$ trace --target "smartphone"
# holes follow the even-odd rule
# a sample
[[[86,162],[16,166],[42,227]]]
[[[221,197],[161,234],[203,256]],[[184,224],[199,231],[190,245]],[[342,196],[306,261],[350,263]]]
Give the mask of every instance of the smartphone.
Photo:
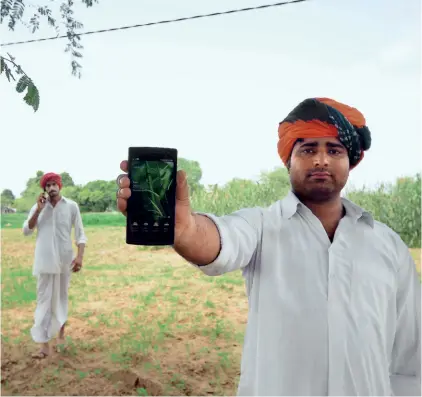
[[[44,203],[48,200],[49,196],[47,192],[46,193],[46,189],[44,189],[43,197],[44,199],[43,203]]]
[[[126,243],[136,245],[174,245],[175,214],[176,192],[177,160],[177,150],[173,148],[145,147],[129,147],[128,160],[128,176],[130,180],[131,195],[127,203],[126,232]]]

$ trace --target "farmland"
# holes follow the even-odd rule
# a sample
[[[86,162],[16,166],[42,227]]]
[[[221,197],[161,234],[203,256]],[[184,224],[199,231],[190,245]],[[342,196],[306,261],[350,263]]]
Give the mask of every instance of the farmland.
[[[89,239],[82,272],[72,276],[69,307],[69,322],[67,328],[67,348],[65,352],[51,354],[47,359],[39,361],[30,358],[36,347],[30,336],[36,297],[36,285],[32,270],[35,236],[24,238],[21,229],[26,213],[2,214],[2,395],[235,395],[240,369],[240,360],[247,315],[247,302],[243,280],[239,271],[218,277],[209,277],[202,274],[169,249],[144,248],[125,245],[124,216],[115,212],[91,212],[86,210],[89,204],[93,208],[102,207],[87,197],[83,187],[73,187],[75,198],[83,211],[82,218]],[[402,178],[392,185],[381,185],[373,190],[350,190],[347,197],[373,213],[374,217],[397,231],[410,248],[420,273],[421,213],[420,174],[415,177]],[[191,198],[193,209],[222,215],[238,209],[257,205],[264,206],[284,196],[289,187],[285,170],[279,169],[262,175],[259,183],[246,180],[234,180],[222,187],[195,188]],[[34,189],[21,197],[20,205],[32,206],[39,189],[34,183]],[[106,197],[115,200],[115,192],[104,190],[102,209],[107,206]]]
[[[235,273],[217,278],[206,277],[166,248],[158,251],[141,249],[124,244],[124,229],[118,227],[98,228],[89,226],[86,230],[89,239],[82,273],[72,276],[69,307],[70,312],[67,336],[67,350],[63,353],[55,353],[46,360],[38,361],[29,357],[36,347],[32,342],[29,332],[33,319],[36,284],[31,272],[34,237],[24,239],[19,229],[3,230],[2,251],[2,395],[209,395],[235,394],[239,370],[239,362],[247,311],[247,306],[241,274]]]
[[[31,274],[35,237],[22,237],[20,228],[23,217],[19,215],[5,215],[2,242],[2,395],[235,395],[239,375],[241,350],[247,315],[247,301],[240,271],[216,278],[204,276],[169,249],[154,250],[125,245],[124,228],[120,226],[95,227],[122,221],[117,214],[84,214],[89,241],[86,251],[83,271],[72,276],[67,333],[67,350],[62,353],[53,353],[48,359],[37,361],[30,357],[36,348],[29,335],[35,304],[35,280]],[[413,249],[412,253],[420,271],[420,249]]]

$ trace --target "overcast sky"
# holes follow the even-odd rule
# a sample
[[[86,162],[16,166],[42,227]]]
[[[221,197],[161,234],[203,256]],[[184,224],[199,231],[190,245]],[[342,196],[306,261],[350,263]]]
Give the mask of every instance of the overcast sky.
[[[263,170],[269,170],[281,164],[277,151],[277,125],[296,104],[308,97],[328,96],[356,107],[364,113],[373,136],[372,147],[361,164],[351,172],[350,183],[359,186],[391,181],[400,176],[414,174],[421,169],[421,75],[420,0],[373,0],[312,0],[307,2],[257,11],[83,37],[83,74],[80,80],[70,75],[70,57],[64,51],[66,39],[0,48],[1,53],[10,52],[35,81],[40,91],[41,101],[39,111],[35,114],[4,76],[0,76],[0,96],[2,148],[0,189],[9,188],[18,196],[28,180],[38,170],[70,173],[77,185],[96,179],[114,179],[119,173],[120,160],[125,159],[129,145],[177,147],[180,156],[199,161],[203,170],[203,183],[224,183],[234,177],[254,178]],[[263,4],[265,0],[102,0],[90,9],[78,8],[76,15],[83,23],[86,30],[101,29]],[[22,27],[13,32],[1,25],[0,43],[54,35],[54,30],[45,28],[33,35]]]

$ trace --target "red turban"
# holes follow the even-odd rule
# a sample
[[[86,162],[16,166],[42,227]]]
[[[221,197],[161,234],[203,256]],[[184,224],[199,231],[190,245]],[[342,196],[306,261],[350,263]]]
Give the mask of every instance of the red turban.
[[[364,155],[364,151],[369,149],[371,142],[371,135],[369,130],[366,126],[366,121],[363,115],[357,109],[328,98],[311,98],[303,101],[294,109],[289,114],[279,125],[278,132],[279,139],[278,144],[278,152],[284,164],[287,164],[294,146],[298,139],[313,138],[334,137],[338,138],[348,151],[351,168],[354,168],[362,159]]]
[[[62,186],[62,179],[60,175],[55,173],[48,173],[44,174],[40,181],[40,184],[43,190],[45,187],[48,181],[52,181],[56,183],[60,188],[61,190]]]

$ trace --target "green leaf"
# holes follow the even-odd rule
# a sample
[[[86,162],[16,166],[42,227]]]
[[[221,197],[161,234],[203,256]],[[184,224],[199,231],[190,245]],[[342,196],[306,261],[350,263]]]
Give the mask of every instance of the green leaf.
[[[4,68],[6,75],[7,78],[10,83],[10,79],[11,77],[14,81],[15,79],[12,72],[9,67],[8,67],[6,63],[4,63]]]
[[[16,86],[16,89],[18,93],[21,93],[25,91],[25,90],[31,82],[31,80],[25,75],[23,75],[19,80]]]
[[[33,107],[34,111],[38,111],[40,99],[38,90],[36,86],[34,85],[32,81],[30,81],[28,85],[28,89],[27,93],[23,99],[28,105]]]

